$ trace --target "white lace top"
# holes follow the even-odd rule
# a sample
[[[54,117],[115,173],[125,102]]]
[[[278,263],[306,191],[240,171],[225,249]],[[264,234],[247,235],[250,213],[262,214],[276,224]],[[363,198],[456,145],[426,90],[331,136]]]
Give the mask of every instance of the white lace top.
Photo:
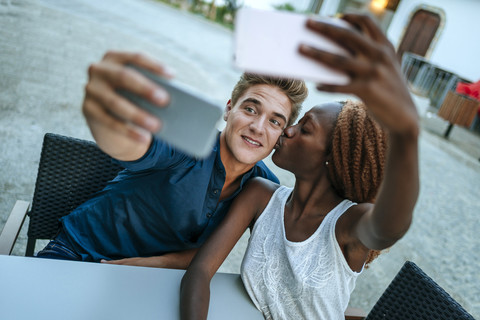
[[[360,273],[352,271],[346,261],[335,237],[335,226],[338,219],[348,208],[356,204],[348,200],[344,200],[328,214],[313,235],[301,242],[292,242],[286,239],[284,224],[284,210],[287,199],[293,189],[281,186],[273,195],[264,211],[255,223],[241,267],[241,274],[245,287],[256,306],[264,315],[265,319],[323,319],[327,320],[344,319],[344,312],[348,305],[350,295],[354,288],[356,279]]]

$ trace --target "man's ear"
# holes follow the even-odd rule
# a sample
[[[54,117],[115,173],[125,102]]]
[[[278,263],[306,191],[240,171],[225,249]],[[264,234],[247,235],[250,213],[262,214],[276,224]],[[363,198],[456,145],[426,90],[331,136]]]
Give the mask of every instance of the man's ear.
[[[231,99],[229,99],[226,105],[224,115],[224,120],[227,121],[230,111],[232,110]]]

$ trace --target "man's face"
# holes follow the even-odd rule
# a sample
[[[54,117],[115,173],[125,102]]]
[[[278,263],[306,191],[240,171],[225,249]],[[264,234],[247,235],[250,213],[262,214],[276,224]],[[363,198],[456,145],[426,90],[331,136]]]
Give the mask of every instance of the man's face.
[[[233,107],[230,101],[228,102],[225,115],[226,126],[222,133],[225,137],[227,154],[233,158],[231,160],[248,165],[252,165],[269,155],[286,125],[291,114],[292,109],[292,105],[288,97],[277,86],[265,85],[263,84],[250,87],[238,100]]]

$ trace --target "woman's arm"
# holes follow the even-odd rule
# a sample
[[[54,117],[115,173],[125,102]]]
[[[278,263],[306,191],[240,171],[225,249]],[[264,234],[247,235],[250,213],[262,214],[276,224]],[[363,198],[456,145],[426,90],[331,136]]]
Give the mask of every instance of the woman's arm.
[[[419,190],[418,155],[418,144],[416,135],[408,136],[401,136],[397,134],[390,134],[389,149],[387,155],[387,161],[383,181],[379,191],[375,205],[360,218],[356,227],[355,233],[360,241],[368,248],[379,250],[389,247],[401,238],[408,230],[411,223],[414,207],[418,196]]]
[[[208,311],[210,295],[210,283],[211,279],[241,236],[254,219],[261,213],[267,204],[273,192],[279,186],[269,181],[261,178],[255,178],[249,182],[242,192],[235,199],[226,217],[196,254],[182,280],[181,287],[181,319],[206,319]]]
[[[350,243],[359,241],[368,249],[383,249],[390,246],[403,236],[410,226],[413,210],[419,193],[418,160],[418,143],[419,125],[417,112],[405,82],[395,50],[384,34],[369,17],[357,15],[345,15],[343,19],[355,27],[351,29],[340,28],[310,19],[307,26],[312,30],[330,38],[344,47],[351,54],[347,56],[339,56],[307,46],[300,47],[301,53],[317,61],[331,66],[350,76],[350,82],[346,85],[319,85],[319,89],[325,91],[347,93],[356,95],[365,103],[371,113],[389,132],[389,148],[387,152],[387,161],[383,181],[374,206],[365,204],[354,209],[346,228]]]

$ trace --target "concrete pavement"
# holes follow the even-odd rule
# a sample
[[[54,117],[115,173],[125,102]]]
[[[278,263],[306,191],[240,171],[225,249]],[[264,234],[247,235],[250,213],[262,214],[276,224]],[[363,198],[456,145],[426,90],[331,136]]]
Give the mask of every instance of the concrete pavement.
[[[155,1],[141,0],[83,0],[32,0],[12,1],[0,0],[0,149],[0,229],[16,199],[31,200],[33,192],[43,133],[52,132],[87,139],[91,137],[80,110],[88,65],[100,59],[105,52],[110,49],[146,52],[174,68],[178,79],[201,90],[223,104],[227,100],[240,72],[230,67],[232,33],[199,17],[176,10]],[[387,253],[381,255],[359,279],[350,304],[368,311],[406,260],[414,261],[470,312],[476,317],[480,318],[480,288],[477,270],[480,259],[479,220],[477,216],[480,211],[479,195],[480,183],[480,137],[460,128],[454,128],[448,141],[441,137],[446,124],[426,112],[429,103],[418,97],[417,102],[422,115],[422,130],[420,144],[421,193],[415,212],[414,222],[408,234]],[[238,272],[247,238],[246,234],[221,268],[225,272]],[[311,93],[305,105],[309,107],[316,104],[345,97],[316,92],[310,84]],[[23,255],[27,231],[23,229],[13,254]],[[293,176],[274,167],[284,185],[293,185]]]

